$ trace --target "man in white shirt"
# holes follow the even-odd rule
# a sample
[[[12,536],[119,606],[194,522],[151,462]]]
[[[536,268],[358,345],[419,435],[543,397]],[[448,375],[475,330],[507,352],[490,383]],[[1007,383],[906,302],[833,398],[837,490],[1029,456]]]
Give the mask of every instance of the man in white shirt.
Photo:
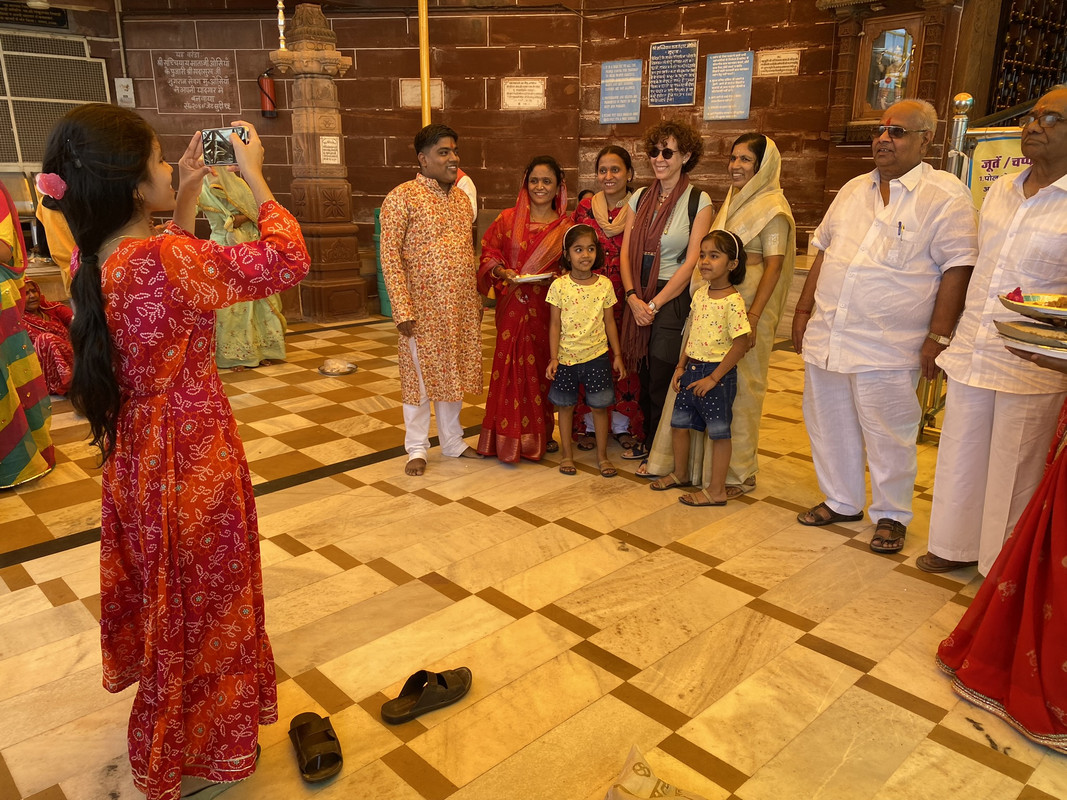
[[[977,255],[976,215],[967,190],[957,178],[922,162],[937,125],[936,111],[926,101],[906,100],[888,107],[871,143],[876,170],[852,180],[841,189],[813,236],[818,253],[798,301],[793,322],[793,342],[805,361],[804,415],[819,485],[827,500],[798,515],[799,523],[814,526],[863,519],[866,496],[864,465],[869,467],[872,491],[870,514],[877,524],[869,547],[877,553],[901,551],[912,515],[912,498],[917,466],[916,438],[922,411],[915,392],[919,376],[935,377],[935,358],[947,346],[963,305],[967,283]]]
[[[947,401],[938,454],[928,553],[918,558],[917,567],[928,572],[944,572],[975,565],[986,575],[1042,477],[1044,459],[1067,388],[1067,376],[1034,366],[1007,352],[993,321],[1020,318],[1002,305],[998,297],[1020,286],[1024,293],[1067,293],[1067,87],[1060,86],[1045,94],[1022,121],[1021,148],[1032,165],[1022,173],[1000,177],[983,202],[980,229],[980,253],[966,299],[966,307],[951,347],[937,359],[948,377]]]

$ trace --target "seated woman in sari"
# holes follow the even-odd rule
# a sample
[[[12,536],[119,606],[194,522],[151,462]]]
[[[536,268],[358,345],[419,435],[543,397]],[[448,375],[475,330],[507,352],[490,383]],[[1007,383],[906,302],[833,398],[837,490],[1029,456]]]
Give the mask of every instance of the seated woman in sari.
[[[263,299],[238,303],[216,311],[216,363],[218,368],[240,371],[250,367],[267,366],[284,361],[286,354],[284,337],[286,325],[280,294],[274,294]],[[205,214],[211,226],[211,240],[224,246],[259,241],[260,235],[256,225],[257,213],[251,191],[243,179],[223,168],[205,177],[197,205]]]
[[[51,404],[38,359],[25,328],[24,317],[25,300],[23,292],[26,252],[16,208],[5,187],[0,182],[0,489],[7,489],[37,478],[51,471],[55,465],[54,451],[50,436]]]
[[[1067,403],[1063,404],[1043,478],[968,609],[954,631],[941,643],[935,660],[941,669],[953,676],[952,688],[967,700],[1000,717],[1031,740],[1067,755],[1067,680],[1063,679],[1067,656],[1067,642],[1063,622],[1067,607]],[[1067,373],[1067,360],[1007,348],[1016,355],[1044,367]]]
[[[780,186],[781,155],[773,140],[753,131],[735,139],[727,166],[730,189],[711,227],[731,231],[739,235],[744,245],[747,259],[745,280],[738,288],[748,310],[750,350],[737,365],[737,394],[734,401],[731,434],[733,446],[727,478],[727,497],[735,498],[754,489],[756,484],[758,438],[774,336],[788,294],[794,269],[796,245],[794,219]],[[648,470],[652,475],[669,473],[674,465],[669,427],[662,424],[649,459]],[[701,485],[710,474],[710,449],[705,453],[701,437],[691,437],[690,477],[694,484]],[[690,291],[695,292],[703,283],[699,271],[694,271]],[[667,407],[673,409],[674,392],[669,392]],[[700,501],[698,493],[684,500]],[[669,423],[670,414],[666,411],[663,418]]]
[[[572,223],[567,213],[567,196],[562,167],[550,156],[536,156],[527,167],[515,207],[501,212],[484,236],[477,286],[483,295],[494,289],[497,299],[496,311],[497,339],[482,431],[476,450],[484,455],[495,455],[502,461],[516,463],[520,457],[536,461],[559,448],[552,438],[554,424],[553,405],[547,400],[550,383],[545,376],[549,358],[548,326],[550,315],[546,299],[549,284],[560,272],[558,263],[563,251],[563,236]]]
[[[26,299],[24,323],[40,362],[48,393],[54,395],[67,395],[73,371],[73,351],[69,331],[73,315],[72,311],[62,303],[48,301],[41,292],[38,284],[31,280],[25,280]]]

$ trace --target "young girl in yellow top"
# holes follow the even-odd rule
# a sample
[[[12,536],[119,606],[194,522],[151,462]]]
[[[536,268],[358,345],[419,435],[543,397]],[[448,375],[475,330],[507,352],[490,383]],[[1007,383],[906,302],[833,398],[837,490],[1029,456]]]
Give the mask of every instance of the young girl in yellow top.
[[[697,266],[705,283],[693,296],[690,314],[689,337],[672,380],[677,396],[671,421],[675,471],[651,484],[651,489],[657,491],[690,486],[688,471],[690,430],[705,431],[711,440],[712,462],[710,481],[706,488],[679,498],[683,504],[694,506],[722,506],[727,502],[725,483],[731,452],[732,405],[736,394],[736,365],[746,351],[750,329],[743,300],[735,287],[744,281],[746,256],[741,239],[731,231],[713,230],[702,239]]]
[[[616,300],[614,289],[608,277],[594,274],[593,270],[603,266],[605,254],[594,228],[580,223],[566,232],[560,266],[566,272],[551,285],[546,299],[551,309],[549,332],[549,362],[545,376],[553,382],[548,398],[558,409],[561,438],[561,459],[559,470],[564,475],[576,475],[570,433],[580,385],[585,387],[587,402],[593,413],[598,463],[601,477],[614,478],[618,473],[607,457],[609,426],[608,409],[616,402],[608,346],[614,355],[613,364],[621,379],[625,374],[613,310]]]

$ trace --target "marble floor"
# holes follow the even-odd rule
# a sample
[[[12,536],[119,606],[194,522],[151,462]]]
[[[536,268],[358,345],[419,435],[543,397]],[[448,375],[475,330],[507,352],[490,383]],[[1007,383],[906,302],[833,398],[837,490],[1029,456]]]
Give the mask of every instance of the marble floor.
[[[269,629],[278,666],[282,722],[261,730],[262,757],[257,774],[223,794],[227,800],[354,797],[385,800],[601,800],[636,744],[662,779],[710,800],[906,800],[1067,798],[1067,759],[1030,743],[992,716],[958,699],[932,662],[936,645],[960,618],[980,582],[973,569],[935,577],[917,571],[913,559],[924,551],[935,456],[933,445],[921,445],[914,522],[903,554],[887,557],[869,553],[870,522],[807,528],[796,523],[796,512],[820,500],[800,412],[802,373],[799,357],[784,348],[775,352],[763,422],[758,489],[723,508],[686,509],[674,491],[655,493],[619,459],[620,479],[602,480],[585,453],[577,477],[562,476],[552,455],[541,464],[444,459],[434,450],[424,477],[405,477],[394,327],[384,320],[331,327],[299,326],[289,334],[288,363],[223,376],[244,438],[258,494]],[[125,740],[131,692],[111,696],[101,688],[98,634],[99,470],[84,440],[86,426],[61,402],[54,417],[60,464],[50,476],[0,496],[0,800],[131,800],[140,796],[130,779]],[[460,703],[400,726],[383,725],[377,711],[414,670],[470,666],[474,688]],[[303,710],[329,714],[344,748],[345,769],[329,783],[303,784],[287,736],[288,720]],[[316,371],[325,357],[346,358],[360,365],[349,377],[325,378]],[[473,441],[485,397],[470,397],[462,419]],[[484,350],[492,350],[491,315],[486,315]]]

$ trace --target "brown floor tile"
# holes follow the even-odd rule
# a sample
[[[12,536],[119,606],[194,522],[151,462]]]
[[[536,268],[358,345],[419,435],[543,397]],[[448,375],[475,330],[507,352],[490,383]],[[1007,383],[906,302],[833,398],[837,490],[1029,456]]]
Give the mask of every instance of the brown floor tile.
[[[368,415],[389,424],[402,426],[404,423],[403,407],[396,407],[372,412]]]
[[[297,450],[308,447],[344,438],[341,434],[319,425],[315,425],[274,435],[275,439]]]
[[[807,632],[813,629],[819,623],[789,611],[757,597],[746,605],[753,610]]]
[[[338,404],[334,404],[300,411],[300,416],[306,419],[321,425],[326,423],[349,418],[358,413],[352,409]],[[347,394],[353,390],[345,389],[347,390],[339,390]],[[344,402],[356,398],[347,397]],[[326,397],[320,393],[319,397]]]
[[[282,533],[270,538],[270,541],[294,557],[310,552],[311,549],[287,533]]]
[[[821,654],[859,670],[865,673],[874,667],[877,662],[809,633],[807,633],[798,639],[797,643]]]
[[[725,585],[756,597],[764,593],[767,589],[744,580],[727,572],[721,570],[716,567],[704,572],[705,576]]]
[[[404,431],[399,428],[388,428],[369,432],[351,437],[355,440],[377,451],[387,450],[395,447],[402,446],[404,442]]]
[[[655,697],[625,681],[610,693],[648,717],[660,723],[672,731],[676,731],[690,721],[690,717],[668,705]]]
[[[289,452],[251,462],[249,462],[250,469],[258,475],[267,480],[273,480],[298,474],[323,466],[320,462],[314,460],[300,452]]]
[[[478,597],[517,619],[519,619],[533,612],[533,610],[507,595],[501,592],[494,587],[488,587],[476,593]]]
[[[317,549],[318,553],[340,567],[344,570],[352,569],[361,565],[360,561],[336,545],[331,544]]]
[[[456,791],[457,787],[418,755],[405,745],[381,757],[383,762],[407,783],[427,800],[444,800]]]
[[[96,620],[99,622],[102,616],[101,605],[101,595],[98,593],[91,596],[81,599],[82,604],[86,607]]]
[[[66,796],[58,784],[53,786],[25,798],[25,800],[67,800]]]
[[[640,672],[640,668],[609,652],[587,641],[583,641],[576,644],[571,648],[573,652],[611,673],[621,678],[625,681],[629,680]]]
[[[0,524],[0,552],[8,552],[46,541],[50,541],[54,538],[46,525],[35,516]]]
[[[379,692],[360,701],[358,705],[372,717],[378,721],[402,742],[409,742],[423,734],[429,729],[417,719],[397,725],[386,723],[381,717],[381,709],[382,705],[392,699],[383,693]]]
[[[34,585],[34,581],[22,564],[16,564],[12,566],[0,569],[0,578],[8,588],[12,592]]]
[[[58,578],[38,584],[38,588],[42,591],[53,606],[58,606],[77,601],[77,595],[73,592],[62,578]]]
[[[280,407],[267,403],[234,410],[234,417],[238,422],[247,424],[284,415],[290,413]]]
[[[435,572],[425,574],[418,579],[420,580],[454,601],[458,601],[470,596],[471,592]]]
[[[65,507],[82,503],[101,500],[101,489],[100,484],[90,478],[86,478],[55,486],[28,491],[20,495],[22,499],[35,514],[39,514]]]
[[[599,632],[598,628],[554,604],[550,604],[538,610],[542,615],[563,627],[584,638],[588,638]]]
[[[659,744],[659,748],[725,789],[732,792],[737,790],[749,777],[729,764],[693,744],[676,733],[669,736]]]
[[[354,700],[346,695],[343,691],[316,669],[313,669],[300,675],[294,676],[293,680],[302,688],[329,714],[335,714],[354,704]]]
[[[956,752],[1022,783],[1026,783],[1035,769],[1000,752],[938,724],[928,733],[928,738]]]
[[[295,386],[288,386],[271,389],[263,390],[256,393],[257,397],[270,403],[282,400],[286,400],[306,396],[307,392]]]
[[[415,580],[414,576],[409,574],[400,568],[383,558],[379,558],[366,563],[366,565],[384,577],[399,585]]]

